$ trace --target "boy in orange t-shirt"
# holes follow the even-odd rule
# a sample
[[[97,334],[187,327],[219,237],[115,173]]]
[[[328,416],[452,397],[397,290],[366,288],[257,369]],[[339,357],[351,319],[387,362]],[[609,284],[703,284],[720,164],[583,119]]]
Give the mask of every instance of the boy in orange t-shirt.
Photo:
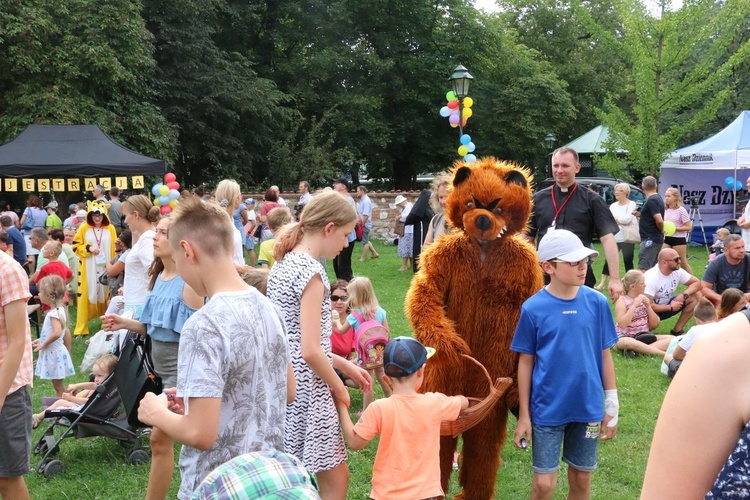
[[[344,436],[351,450],[360,450],[378,434],[380,439],[373,469],[371,497],[376,500],[415,500],[442,497],[444,493],[441,487],[439,458],[440,432],[441,421],[457,419],[461,410],[469,406],[468,400],[463,396],[450,397],[440,393],[421,394],[417,392],[423,381],[425,361],[436,351],[425,347],[417,340],[407,337],[396,337],[389,342],[384,351],[384,369],[387,379],[393,384],[393,394],[388,398],[375,401],[365,410],[355,427],[344,403],[336,402]]]

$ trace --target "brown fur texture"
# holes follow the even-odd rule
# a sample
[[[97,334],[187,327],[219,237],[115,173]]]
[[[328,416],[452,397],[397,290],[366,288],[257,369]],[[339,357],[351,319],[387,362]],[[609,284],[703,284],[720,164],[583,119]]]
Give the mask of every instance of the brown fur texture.
[[[425,380],[421,390],[484,398],[490,390],[482,372],[461,358],[460,354],[469,354],[485,366],[492,378],[511,377],[515,382],[489,416],[463,435],[462,461],[459,482],[464,491],[454,498],[481,500],[494,498],[494,489],[502,449],[506,436],[508,409],[518,407],[517,372],[518,355],[509,349],[523,302],[543,287],[542,273],[533,247],[518,233],[524,233],[531,211],[531,179],[528,170],[491,158],[484,158],[473,164],[456,163],[453,169],[454,187],[448,198],[446,209],[447,218],[458,231],[440,238],[422,254],[421,266],[406,297],[406,313],[418,340],[437,351],[426,365]],[[442,486],[446,492],[457,438],[442,437],[440,453]]]

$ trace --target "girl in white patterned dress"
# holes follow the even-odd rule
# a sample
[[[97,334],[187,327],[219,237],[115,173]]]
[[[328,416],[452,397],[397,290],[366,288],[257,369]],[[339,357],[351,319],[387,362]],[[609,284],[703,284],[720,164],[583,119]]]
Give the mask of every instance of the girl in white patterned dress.
[[[39,353],[35,371],[35,375],[46,380],[51,380],[58,397],[62,397],[64,389],[64,378],[75,373],[70,355],[64,344],[63,335],[67,325],[67,315],[63,305],[65,286],[61,277],[54,274],[41,279],[37,285],[41,302],[51,308],[47,313],[42,328],[40,338],[32,342],[35,352]]]
[[[332,259],[348,246],[347,239],[356,224],[357,213],[342,194],[332,191],[318,194],[305,206],[300,222],[285,226],[279,233],[274,248],[275,265],[271,270],[268,282],[268,297],[280,308],[288,333],[289,349],[297,385],[297,397],[287,408],[285,426],[285,451],[299,458],[308,470],[316,474],[322,498],[345,500],[348,483],[347,455],[338,423],[338,417],[333,397],[349,406],[349,391],[333,369],[330,339],[332,325],[331,316],[330,287],[325,270],[316,259],[323,257]]]

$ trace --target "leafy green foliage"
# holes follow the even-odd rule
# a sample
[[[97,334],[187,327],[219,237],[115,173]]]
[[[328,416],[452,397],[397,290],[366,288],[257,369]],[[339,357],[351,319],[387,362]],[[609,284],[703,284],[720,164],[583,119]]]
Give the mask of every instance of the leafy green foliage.
[[[608,100],[606,109],[601,113],[603,121],[610,127],[608,150],[622,149],[628,151],[627,162],[639,173],[657,174],[661,163],[686,135],[697,130],[714,118],[719,109],[732,96],[731,77],[750,57],[750,43],[743,28],[747,26],[747,3],[742,0],[730,0],[721,4],[710,0],[687,2],[677,11],[669,11],[669,0],[660,1],[661,14],[657,16],[646,10],[643,3],[637,0],[621,0],[617,5],[622,21],[622,30],[613,32],[600,26],[584,8],[577,9],[577,13],[599,41],[618,51],[626,61],[632,73],[632,85],[627,92],[634,97],[632,108],[617,99],[621,96],[613,93]],[[605,158],[605,165],[622,160],[610,155]]]
[[[26,2],[5,2],[0,10],[0,110],[0,138],[10,140],[29,123],[59,124],[96,123],[113,138],[140,152],[170,160],[175,156],[176,133],[154,103],[153,76],[156,67],[152,56],[151,37],[140,14],[140,2],[109,2],[101,0],[74,0],[63,2],[44,0],[30,0]]]

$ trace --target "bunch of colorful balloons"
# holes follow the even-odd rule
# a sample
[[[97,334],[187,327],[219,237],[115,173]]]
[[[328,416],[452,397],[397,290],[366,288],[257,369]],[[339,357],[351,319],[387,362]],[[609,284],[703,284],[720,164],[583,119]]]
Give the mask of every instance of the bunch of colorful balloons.
[[[164,215],[169,213],[177,206],[180,195],[179,189],[181,185],[176,181],[176,177],[174,173],[167,173],[164,177],[164,183],[158,183],[152,187],[151,191],[154,197],[154,205],[160,208],[161,214]]]
[[[468,120],[472,115],[473,98],[466,96],[463,100],[463,106],[461,106],[457,97],[453,91],[450,91],[446,94],[447,104],[440,109],[440,116],[448,118],[451,127],[455,128],[459,126],[459,122],[462,126],[466,126]],[[476,147],[467,133],[460,136],[460,145],[457,150],[459,155],[462,156],[467,163],[471,163],[476,162],[476,157],[473,153]]]
[[[728,176],[725,180],[725,185],[730,189],[732,189],[736,191],[740,191],[743,187],[743,183],[741,181],[737,180],[732,176]]]

